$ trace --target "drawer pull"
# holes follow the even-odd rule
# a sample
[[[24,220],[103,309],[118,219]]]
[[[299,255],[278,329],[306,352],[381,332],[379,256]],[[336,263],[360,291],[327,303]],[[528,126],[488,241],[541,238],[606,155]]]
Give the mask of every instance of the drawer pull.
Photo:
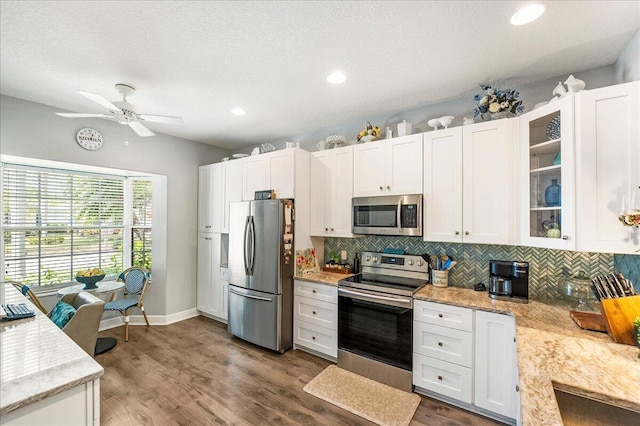
[[[316,339],[315,336],[312,336],[312,340],[315,340]]]
[[[442,381],[443,379],[443,377],[439,375],[438,378],[438,380]]]
[[[439,318],[443,318],[443,314],[441,313],[439,313],[438,316]]]
[[[443,345],[443,343],[442,342],[438,342],[438,346],[442,347]]]
[[[315,315],[316,315],[316,311],[312,311],[312,314]]]
[[[316,290],[312,290],[312,291],[315,295],[316,291]]]

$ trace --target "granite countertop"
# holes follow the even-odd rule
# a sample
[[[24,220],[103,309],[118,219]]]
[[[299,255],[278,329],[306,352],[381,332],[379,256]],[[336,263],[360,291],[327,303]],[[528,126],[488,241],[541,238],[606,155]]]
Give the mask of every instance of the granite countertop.
[[[515,316],[521,408],[524,425],[554,424],[563,425],[554,394],[553,386],[574,393],[640,411],[640,394],[638,388],[640,381],[640,361],[637,347],[613,342],[607,334],[580,329],[570,317],[568,308],[530,300],[528,304],[490,299],[486,293],[456,287],[438,288],[428,284],[413,296],[417,299],[436,302]]]
[[[0,282],[0,286],[4,286],[6,300],[3,303],[24,303],[36,313],[35,317],[12,321],[0,321],[0,351],[1,361],[0,390],[0,415],[4,415],[33,403],[103,376],[104,369],[40,311],[12,285]]]
[[[336,286],[337,286],[339,281],[355,274],[343,274],[320,271],[318,271],[304,276],[294,276],[294,280],[308,281],[311,282]]]

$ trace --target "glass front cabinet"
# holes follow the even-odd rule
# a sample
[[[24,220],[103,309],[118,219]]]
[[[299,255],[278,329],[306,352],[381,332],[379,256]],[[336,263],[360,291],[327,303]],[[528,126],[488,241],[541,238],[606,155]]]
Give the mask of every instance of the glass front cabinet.
[[[575,248],[575,234],[574,131],[574,98],[572,94],[568,95],[520,116],[520,195],[520,244],[531,246],[571,250]]]

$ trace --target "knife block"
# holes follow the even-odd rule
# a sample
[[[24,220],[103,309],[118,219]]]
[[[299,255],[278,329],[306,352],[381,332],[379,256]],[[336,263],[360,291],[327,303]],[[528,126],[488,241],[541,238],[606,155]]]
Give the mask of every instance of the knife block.
[[[636,339],[634,331],[633,322],[636,317],[640,317],[640,295],[636,295],[619,298],[605,299],[600,300],[601,306],[601,311],[605,321],[607,332],[612,339],[617,343],[636,345]]]

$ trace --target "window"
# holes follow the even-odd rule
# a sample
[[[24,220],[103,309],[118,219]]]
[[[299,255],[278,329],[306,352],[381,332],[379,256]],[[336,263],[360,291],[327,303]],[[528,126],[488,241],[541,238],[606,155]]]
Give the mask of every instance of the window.
[[[151,181],[114,175],[95,174],[57,169],[4,164],[2,168],[3,241],[4,279],[25,282],[32,286],[47,286],[71,282],[76,272],[91,267],[103,268],[108,275],[117,274],[130,265],[132,259],[149,268],[151,263]],[[132,217],[131,223],[125,222],[125,217]],[[131,245],[131,255],[124,250]],[[141,215],[143,220],[135,219]]]
[[[131,209],[131,221],[130,225],[131,229],[131,266],[140,266],[151,269],[151,252],[152,222],[152,180],[132,179],[130,187],[131,191],[132,208]]]

